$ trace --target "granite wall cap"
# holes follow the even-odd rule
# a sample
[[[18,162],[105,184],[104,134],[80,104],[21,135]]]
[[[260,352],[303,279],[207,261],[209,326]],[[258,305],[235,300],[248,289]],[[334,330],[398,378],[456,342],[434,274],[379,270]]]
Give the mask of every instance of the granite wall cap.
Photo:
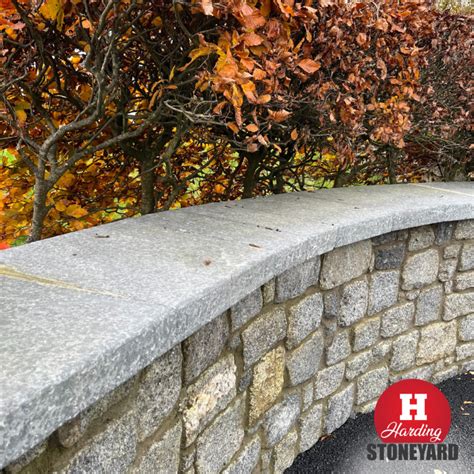
[[[297,193],[223,203],[217,203],[121,221],[53,238],[0,252],[0,469],[42,441],[56,429],[269,280],[292,267],[338,247],[393,231],[424,225],[474,218],[474,185],[470,183],[435,184],[358,187]]]

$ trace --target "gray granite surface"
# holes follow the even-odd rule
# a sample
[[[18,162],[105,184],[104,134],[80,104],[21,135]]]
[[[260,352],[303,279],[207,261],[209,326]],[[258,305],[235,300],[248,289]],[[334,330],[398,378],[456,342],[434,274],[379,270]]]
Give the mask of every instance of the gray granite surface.
[[[340,246],[397,230],[434,223],[474,218],[474,184],[470,183],[435,184],[358,187],[291,194],[201,206],[122,221],[0,252],[0,468],[39,443],[57,428],[260,286],[293,266]]]

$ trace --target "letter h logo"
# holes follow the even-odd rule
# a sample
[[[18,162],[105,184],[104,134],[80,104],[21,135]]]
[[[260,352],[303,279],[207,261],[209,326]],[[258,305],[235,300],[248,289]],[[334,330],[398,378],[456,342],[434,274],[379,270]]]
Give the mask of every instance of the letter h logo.
[[[413,417],[410,412],[415,409],[416,413],[414,419],[414,420],[419,421],[426,421],[427,417],[425,411],[425,402],[427,398],[427,394],[423,394],[419,393],[415,394],[404,394],[400,394],[400,398],[402,403],[402,412],[400,417],[400,421],[413,421]],[[416,400],[416,403],[411,403],[413,396]]]

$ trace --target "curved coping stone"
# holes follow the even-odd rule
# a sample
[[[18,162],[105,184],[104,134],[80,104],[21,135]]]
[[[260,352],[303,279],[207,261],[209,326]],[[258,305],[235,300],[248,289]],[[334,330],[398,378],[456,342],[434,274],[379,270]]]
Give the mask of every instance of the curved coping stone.
[[[469,183],[358,187],[297,193],[201,206],[126,220],[0,252],[0,468],[42,441],[56,429],[264,283],[293,266],[341,246],[397,230],[441,222],[474,218],[474,185]]]

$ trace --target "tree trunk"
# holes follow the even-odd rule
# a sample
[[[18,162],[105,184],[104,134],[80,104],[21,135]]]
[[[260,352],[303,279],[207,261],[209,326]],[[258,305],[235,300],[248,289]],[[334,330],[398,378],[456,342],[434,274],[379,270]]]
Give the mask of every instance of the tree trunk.
[[[258,152],[254,153],[246,153],[247,164],[247,168],[245,174],[243,185],[244,186],[242,198],[244,199],[253,197],[253,194],[257,181],[256,171],[260,161],[261,153]]]
[[[156,210],[155,185],[154,158],[152,154],[148,152],[148,153],[140,158],[141,186],[141,214],[144,215],[154,213]]]
[[[36,177],[34,191],[34,197],[33,210],[32,225],[29,236],[27,240],[30,243],[41,239],[44,225],[44,220],[48,212],[46,202],[49,189],[43,178]]]
[[[345,175],[344,171],[341,171],[339,170],[336,175],[334,180],[334,184],[333,187],[335,188],[339,188],[344,186],[345,182]]]
[[[390,185],[391,184],[397,184],[396,171],[397,151],[389,147],[387,150],[386,154],[387,158],[387,168],[389,180]]]

